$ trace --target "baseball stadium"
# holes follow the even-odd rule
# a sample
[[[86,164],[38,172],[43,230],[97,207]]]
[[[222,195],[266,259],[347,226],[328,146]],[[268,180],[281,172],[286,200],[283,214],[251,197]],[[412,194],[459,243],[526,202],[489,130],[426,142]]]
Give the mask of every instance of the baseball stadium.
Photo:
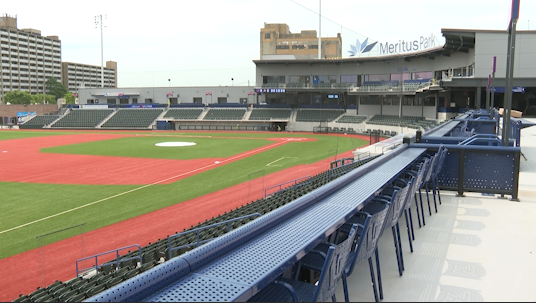
[[[511,24],[508,31],[443,29],[444,45],[434,45],[434,36],[395,46],[386,42],[356,42],[352,58],[343,58],[335,37],[322,42],[323,59],[310,58],[306,51],[319,50],[304,42],[310,33],[290,34],[287,24],[266,24],[261,31],[261,59],[256,61],[256,84],[252,86],[202,87],[82,88],[77,104],[59,106],[52,112],[2,112],[0,135],[0,215],[0,300],[17,302],[250,301],[436,301],[533,300],[536,293],[530,285],[536,267],[533,219],[536,213],[532,175],[536,172],[533,111],[536,106],[536,31],[515,31],[520,1],[513,1]],[[297,40],[295,54],[284,39]],[[333,48],[335,56],[326,55]]]

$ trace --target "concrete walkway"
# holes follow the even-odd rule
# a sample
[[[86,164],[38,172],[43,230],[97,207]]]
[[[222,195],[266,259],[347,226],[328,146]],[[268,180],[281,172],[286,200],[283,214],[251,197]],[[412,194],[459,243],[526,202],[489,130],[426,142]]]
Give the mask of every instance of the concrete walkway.
[[[521,159],[519,197],[522,202],[513,202],[507,199],[466,192],[466,197],[456,197],[454,192],[442,191],[442,205],[438,206],[438,214],[433,212],[431,217],[425,214],[426,226],[419,229],[415,214],[413,215],[415,229],[414,254],[410,252],[404,217],[399,221],[401,232],[405,270],[403,276],[399,277],[391,230],[386,231],[379,242],[379,249],[384,296],[384,301],[456,301],[460,302],[499,301],[536,301],[536,295],[536,218],[536,126],[522,131],[522,151],[528,160]],[[360,262],[349,279],[350,301],[374,301],[368,262]],[[336,296],[339,301],[345,300],[341,282]],[[528,119],[535,123],[536,119]]]

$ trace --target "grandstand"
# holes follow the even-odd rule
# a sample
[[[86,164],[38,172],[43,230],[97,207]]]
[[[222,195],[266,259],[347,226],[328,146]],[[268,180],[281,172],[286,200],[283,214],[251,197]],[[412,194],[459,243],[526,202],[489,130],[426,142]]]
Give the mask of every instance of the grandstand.
[[[51,128],[94,128],[106,118],[113,113],[113,109],[72,109],[64,116],[53,124],[52,123]]]
[[[245,114],[246,114],[246,109],[219,109],[221,108],[215,109],[213,108],[208,110],[207,114],[205,115],[204,120],[241,120],[243,119]]]
[[[397,126],[401,126],[405,127],[414,128],[416,123],[424,119],[423,117],[408,117],[406,116],[402,117],[386,115],[375,115],[366,123],[376,125]]]
[[[366,116],[358,116],[345,114],[335,122],[340,123],[348,123],[359,124],[364,122],[367,118]]]
[[[100,127],[102,128],[148,128],[160,114],[162,114],[162,109],[121,109]]]
[[[196,120],[200,116],[204,109],[200,108],[172,108],[174,109],[169,109],[164,116],[164,118],[180,120]]]
[[[321,109],[323,110],[315,109],[298,109],[296,116],[296,122],[329,122],[333,121],[340,116],[346,112],[341,109]]]
[[[290,109],[253,109],[249,118],[249,120],[290,120],[292,112],[292,110]]]
[[[41,116],[36,116],[26,122],[19,127],[22,129],[35,129],[42,128],[47,125],[51,123],[59,117],[60,116],[54,115],[39,115]]]

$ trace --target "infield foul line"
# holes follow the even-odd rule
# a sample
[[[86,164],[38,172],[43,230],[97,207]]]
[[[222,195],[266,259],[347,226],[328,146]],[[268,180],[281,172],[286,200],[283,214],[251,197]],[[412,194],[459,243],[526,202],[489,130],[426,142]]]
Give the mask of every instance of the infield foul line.
[[[209,168],[213,166],[219,165],[232,160],[252,154],[265,149],[270,149],[282,144],[288,143],[287,141],[283,141],[277,143],[268,145],[227,159],[223,160],[218,163],[214,163],[200,168],[171,177],[146,185],[121,193],[96,201],[77,207],[43,218],[12,228],[5,230],[0,232],[0,235],[15,230],[40,222],[68,213],[90,206],[124,195],[158,184],[177,178],[202,170]]]
[[[299,159],[296,157],[283,157],[270,163],[265,166],[282,166],[280,165],[272,165],[272,164],[282,160],[285,159]]]

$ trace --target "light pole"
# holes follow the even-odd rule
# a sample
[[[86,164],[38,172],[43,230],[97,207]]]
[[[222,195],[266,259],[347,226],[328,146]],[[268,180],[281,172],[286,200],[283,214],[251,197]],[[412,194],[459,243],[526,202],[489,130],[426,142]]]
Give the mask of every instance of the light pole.
[[[170,88],[170,79],[168,79],[168,84]]]
[[[234,78],[231,78],[232,82],[232,86],[234,86]]]
[[[107,26],[104,25],[103,19],[103,15],[97,15],[99,16],[95,16],[95,28],[99,28],[100,26],[101,32],[101,88],[104,88],[104,78],[103,59],[103,28]],[[107,18],[107,17],[105,14],[104,17],[105,21]]]

